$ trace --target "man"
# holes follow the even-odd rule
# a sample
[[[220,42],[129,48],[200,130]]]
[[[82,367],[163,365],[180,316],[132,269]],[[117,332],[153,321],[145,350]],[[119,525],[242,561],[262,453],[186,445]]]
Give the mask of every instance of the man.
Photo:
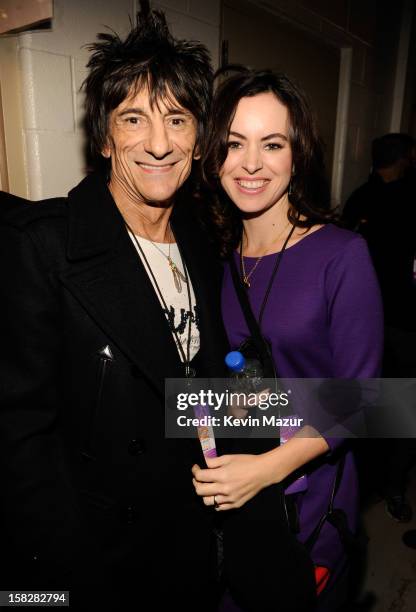
[[[39,589],[70,588],[71,607],[119,610],[137,608],[150,596],[154,609],[167,605],[184,610],[211,610],[215,599],[215,545],[212,534],[213,512],[203,506],[193,489],[191,467],[203,459],[198,441],[164,439],[164,379],[170,377],[221,375],[226,350],[219,309],[220,269],[206,239],[195,220],[195,201],[190,197],[193,166],[198,163],[210,101],[212,73],[207,50],[199,43],[175,40],[170,36],[163,14],[143,9],[135,26],[124,41],[114,34],[102,34],[93,46],[85,88],[88,131],[93,150],[109,162],[106,172],[91,174],[69,193],[68,199],[49,200],[7,218],[1,227],[2,301],[9,313],[2,320],[3,353],[1,359],[3,385],[1,417],[2,509],[10,563],[2,588]]]
[[[366,238],[378,277],[382,293],[385,316],[385,342],[383,376],[387,378],[414,378],[416,374],[416,287],[413,276],[413,271],[416,254],[416,184],[411,166],[411,159],[414,140],[406,134],[392,133],[375,139],[372,144],[372,159],[373,171],[367,183],[357,189],[349,198],[344,208],[343,217],[347,227],[357,230]],[[407,471],[416,455],[415,439],[391,439],[369,446],[375,453],[374,471],[377,479],[382,480],[378,486],[386,500],[386,511],[397,522],[409,522],[412,517],[412,509],[405,497]],[[399,399],[406,408],[413,405],[411,395],[407,399],[403,397]],[[393,409],[396,413],[401,404],[396,399]],[[384,465],[381,471],[379,458]]]

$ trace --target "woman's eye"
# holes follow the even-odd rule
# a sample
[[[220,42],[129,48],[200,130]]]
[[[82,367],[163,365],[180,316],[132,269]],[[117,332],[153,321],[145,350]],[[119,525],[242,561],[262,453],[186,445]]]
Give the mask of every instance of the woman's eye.
[[[283,145],[282,145],[278,143],[269,143],[265,145],[266,150],[279,150],[283,148]]]
[[[236,141],[229,141],[227,144],[228,149],[238,149],[240,147],[240,143]]]

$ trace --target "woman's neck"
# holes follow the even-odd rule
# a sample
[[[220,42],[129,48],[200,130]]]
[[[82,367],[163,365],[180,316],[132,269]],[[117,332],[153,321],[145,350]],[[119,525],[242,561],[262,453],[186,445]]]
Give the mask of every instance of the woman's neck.
[[[291,224],[288,218],[289,203],[287,199],[283,201],[260,214],[255,216],[248,216],[243,219],[243,225],[244,229],[243,236],[243,249],[244,255],[257,257],[278,251],[285,240],[291,228]]]

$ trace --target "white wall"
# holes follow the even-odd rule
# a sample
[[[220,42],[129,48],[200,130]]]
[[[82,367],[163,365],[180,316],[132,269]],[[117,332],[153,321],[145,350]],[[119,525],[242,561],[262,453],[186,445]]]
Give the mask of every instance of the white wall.
[[[80,87],[86,75],[85,65],[90,54],[83,46],[95,40],[97,32],[105,31],[106,24],[122,36],[129,30],[129,15],[134,15],[136,10],[136,0],[54,0],[53,31],[40,31],[18,36],[18,60],[21,83],[22,126],[24,159],[22,163],[26,180],[26,193],[22,193],[33,200],[64,195],[85,176],[84,137],[82,129],[83,101]],[[214,62],[218,62],[220,8],[220,0],[166,0],[154,5],[165,10],[173,34],[178,37],[198,39],[205,43],[213,54]]]

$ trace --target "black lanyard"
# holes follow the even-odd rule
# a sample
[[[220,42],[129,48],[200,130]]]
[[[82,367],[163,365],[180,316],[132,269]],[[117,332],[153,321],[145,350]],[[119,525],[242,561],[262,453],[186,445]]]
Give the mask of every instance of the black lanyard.
[[[282,247],[281,251],[277,253],[276,261],[262,302],[259,314],[258,323],[260,330],[265,309],[273,284],[275,278],[281,262],[284,252],[291,237],[297,225],[293,224],[291,229]],[[241,284],[241,279],[243,272],[241,264],[242,258],[242,239],[241,237],[240,246],[240,286]],[[248,302],[247,287],[245,290]]]
[[[190,366],[190,353],[191,331],[192,307],[192,303],[189,278],[187,269],[179,249],[179,253],[184,271],[186,282],[189,310],[188,324],[187,347],[186,355],[182,345],[182,344],[174,326],[171,322],[168,315],[168,307],[150,264],[141,246],[134,233],[126,222],[124,223],[132,236],[137,248],[140,253],[148,272],[152,279],[155,287],[166,313],[166,316],[169,327],[174,337],[182,360],[185,366],[185,375],[187,378],[191,378],[195,376],[195,371]]]

